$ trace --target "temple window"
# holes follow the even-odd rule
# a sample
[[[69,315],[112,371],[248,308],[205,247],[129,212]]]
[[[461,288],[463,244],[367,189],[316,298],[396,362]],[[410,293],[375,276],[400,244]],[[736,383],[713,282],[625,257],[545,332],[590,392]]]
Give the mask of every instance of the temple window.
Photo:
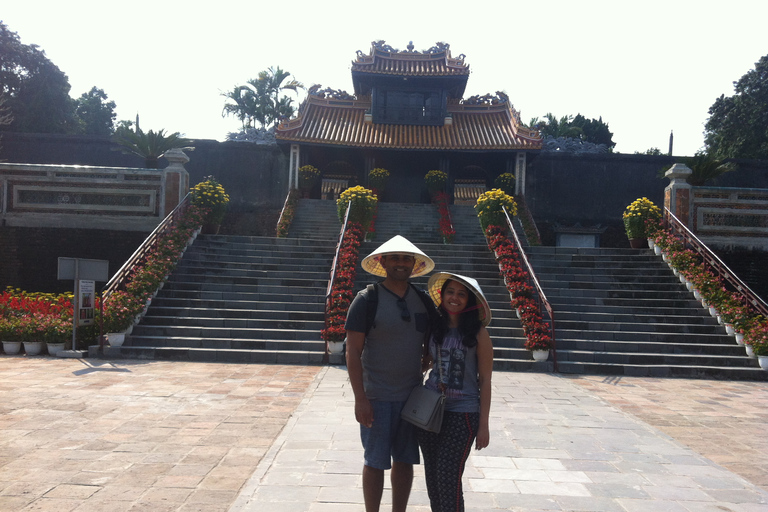
[[[442,125],[446,112],[446,96],[441,89],[422,90],[397,89],[384,87],[385,88],[374,88],[372,102],[373,123],[388,124],[435,125]]]

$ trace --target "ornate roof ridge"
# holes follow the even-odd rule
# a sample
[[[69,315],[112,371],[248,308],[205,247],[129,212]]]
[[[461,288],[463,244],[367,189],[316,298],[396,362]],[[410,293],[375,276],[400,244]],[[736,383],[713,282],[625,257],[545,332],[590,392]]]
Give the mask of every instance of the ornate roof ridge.
[[[448,68],[454,72],[459,71],[469,73],[469,66],[465,62],[465,55],[461,54],[455,58],[451,54],[449,43],[438,42],[433,46],[426,50],[420,51],[414,50],[414,46],[412,40],[409,44],[406,50],[401,51],[386,44],[384,40],[378,40],[371,43],[370,53],[367,55],[360,50],[356,52],[357,59],[352,62],[353,67],[359,70],[375,65],[376,59],[410,61],[426,61],[431,62],[440,61]]]

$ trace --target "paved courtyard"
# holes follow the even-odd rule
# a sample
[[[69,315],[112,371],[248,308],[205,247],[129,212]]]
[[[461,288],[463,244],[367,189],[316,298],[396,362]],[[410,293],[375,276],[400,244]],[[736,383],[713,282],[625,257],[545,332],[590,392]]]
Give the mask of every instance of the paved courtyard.
[[[343,367],[84,360],[1,356],[0,367],[0,511],[193,511],[270,512],[363,510],[360,482],[361,452],[351,393]],[[490,447],[471,455],[465,476],[467,511],[507,510],[696,511],[768,512],[768,453],[764,439],[768,409],[768,383],[553,375],[497,372],[494,376]],[[429,511],[421,471],[418,467],[409,511]]]

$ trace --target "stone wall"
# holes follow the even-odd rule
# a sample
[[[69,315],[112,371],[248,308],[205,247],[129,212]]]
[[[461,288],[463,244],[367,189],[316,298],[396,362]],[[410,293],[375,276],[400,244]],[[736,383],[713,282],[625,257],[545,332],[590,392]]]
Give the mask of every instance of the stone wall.
[[[82,258],[108,260],[110,275],[117,271],[143,241],[148,234],[139,232],[85,229],[21,228],[0,226],[0,291],[9,286],[17,287],[29,291],[40,291],[60,293],[73,290],[73,283],[69,281],[57,281],[58,257]],[[106,283],[97,283],[98,288]]]
[[[240,142],[219,142],[211,140],[194,140],[192,146],[196,149],[186,152],[191,160],[185,165],[192,185],[202,181],[205,176],[213,175],[220,181],[232,198],[231,211],[248,212],[258,205],[270,205],[281,208],[288,189],[287,158],[276,145],[262,145]],[[0,161],[15,163],[40,163],[120,167],[144,167],[143,159],[134,155],[126,155],[113,149],[118,147],[107,138],[41,134],[3,133],[0,142]],[[160,168],[169,165],[165,159],[160,159]]]

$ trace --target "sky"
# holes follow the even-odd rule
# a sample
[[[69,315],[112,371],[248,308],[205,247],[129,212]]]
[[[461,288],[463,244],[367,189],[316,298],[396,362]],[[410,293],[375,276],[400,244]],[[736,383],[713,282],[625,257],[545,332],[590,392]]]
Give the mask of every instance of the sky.
[[[222,117],[225,93],[271,66],[279,66],[308,87],[313,84],[353,92],[350,67],[358,49],[368,55],[373,40],[381,40],[402,51],[412,41],[416,50],[426,50],[439,41],[450,44],[452,55],[464,54],[471,71],[464,97],[504,90],[525,123],[550,112],[559,118],[568,115],[602,118],[614,135],[615,151],[625,153],[644,152],[652,147],[668,152],[670,132],[674,132],[673,155],[690,156],[703,147],[703,132],[709,108],[720,95],[732,96],[734,83],[768,53],[768,36],[765,31],[768,3],[764,0],[704,0],[520,1],[428,2],[402,1],[335,3],[301,0],[277,2],[230,0],[222,3],[167,0],[117,2],[110,0],[5,1],[0,18],[26,44],[37,44],[68,77],[74,98],[97,86],[116,104],[117,120],[134,120],[138,113],[142,129],[177,131],[190,138],[224,140],[228,132],[240,130],[240,123],[234,117]]]

